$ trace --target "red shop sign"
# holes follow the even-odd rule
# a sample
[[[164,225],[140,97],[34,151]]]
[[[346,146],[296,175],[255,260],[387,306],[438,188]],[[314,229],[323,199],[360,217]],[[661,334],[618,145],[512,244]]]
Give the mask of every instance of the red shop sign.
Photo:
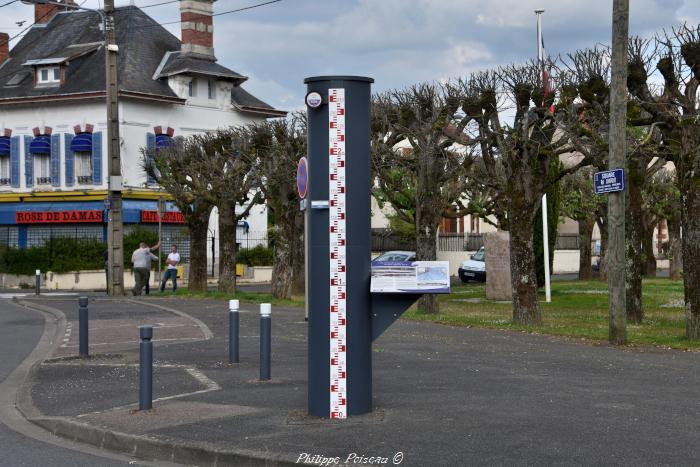
[[[161,220],[162,223],[169,223],[184,224],[185,220],[183,214],[178,211],[166,211]],[[141,210],[141,223],[157,223],[159,215],[158,216],[158,211],[153,211]]]
[[[103,223],[103,211],[99,210],[75,210],[73,211],[34,211],[16,212],[16,218],[15,220],[17,224],[70,223]]]

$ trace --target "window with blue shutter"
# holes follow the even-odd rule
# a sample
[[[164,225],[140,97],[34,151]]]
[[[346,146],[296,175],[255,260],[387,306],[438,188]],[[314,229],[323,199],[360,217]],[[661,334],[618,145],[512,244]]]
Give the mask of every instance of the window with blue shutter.
[[[60,187],[60,165],[61,161],[60,154],[60,134],[55,134],[51,136],[51,151],[50,155],[51,175],[51,185],[55,187]]]
[[[64,135],[65,151],[65,180],[66,186],[73,186],[75,183],[74,154],[72,147],[73,135],[67,133]]]
[[[155,134],[151,133],[147,133],[147,163],[152,165],[153,161],[153,155],[156,149],[156,138]],[[156,186],[156,180],[151,176],[147,172],[147,186]]]
[[[10,150],[11,142],[9,136],[0,136],[0,185],[4,186],[6,185],[10,185]]]
[[[24,136],[25,154],[25,181],[26,187],[30,187],[34,185],[33,174],[33,156],[30,147],[34,137],[28,136]]]
[[[93,183],[96,185],[100,185],[103,183],[102,180],[102,132],[97,132],[92,134],[92,157]]]
[[[11,138],[10,153],[10,158],[11,172],[10,176],[11,180],[11,186],[14,188],[20,188],[20,136],[15,136]]]

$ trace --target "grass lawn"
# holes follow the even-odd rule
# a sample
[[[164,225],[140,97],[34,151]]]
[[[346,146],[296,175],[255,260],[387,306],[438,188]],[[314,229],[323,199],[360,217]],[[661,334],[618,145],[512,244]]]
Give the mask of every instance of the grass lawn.
[[[430,315],[419,313],[413,308],[405,314],[406,318],[452,325],[514,330],[545,334],[576,337],[608,342],[608,300],[607,283],[598,281],[552,282],[552,303],[545,303],[544,292],[540,294],[543,322],[542,326],[520,326],[512,323],[512,305],[508,303],[486,300],[484,284],[472,284],[453,286],[451,295],[440,296],[440,315]],[[645,309],[645,319],[642,325],[627,323],[628,342],[633,345],[649,344],[664,347],[683,349],[700,349],[700,341],[690,341],[685,338],[685,320],[683,306],[683,282],[665,279],[647,279],[643,285],[643,302]]]
[[[451,295],[440,295],[440,312],[437,316],[418,313],[414,306],[402,316],[408,319],[421,320],[450,325],[513,330],[544,334],[576,337],[596,341],[608,342],[608,301],[607,282],[596,281],[569,281],[552,283],[552,303],[545,303],[543,290],[540,296],[543,319],[543,326],[520,326],[512,323],[512,307],[510,303],[486,300],[484,284],[470,284],[453,286]],[[700,341],[690,341],[685,338],[685,322],[683,306],[683,282],[666,279],[645,279],[643,286],[643,301],[645,309],[645,322],[640,325],[627,323],[628,342],[633,345],[652,345],[671,348],[700,350]],[[270,303],[281,306],[304,307],[304,296],[295,296],[290,300],[275,300],[270,293],[240,291],[234,296],[213,291],[198,293],[182,288],[177,290],[174,296],[228,300],[234,298],[250,303]],[[172,292],[165,292],[164,296],[173,296]]]
[[[304,307],[304,296],[292,296],[292,300],[283,300],[274,298],[271,293],[237,291],[237,294],[229,294],[216,291],[200,292],[192,292],[185,288],[178,288],[176,292],[167,291],[161,294],[155,295],[166,297],[180,296],[193,298],[212,299],[223,300],[238,299],[242,302],[253,303],[270,303],[274,305],[293,307]]]

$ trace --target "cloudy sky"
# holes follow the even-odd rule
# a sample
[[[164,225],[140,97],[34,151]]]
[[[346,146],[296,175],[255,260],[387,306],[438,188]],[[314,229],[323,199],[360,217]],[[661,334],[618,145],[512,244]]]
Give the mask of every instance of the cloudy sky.
[[[219,63],[250,77],[244,87],[272,105],[285,110],[300,108],[303,102],[305,77],[326,74],[351,74],[375,77],[375,91],[402,87],[418,82],[466,75],[473,71],[536,58],[535,8],[545,9],[543,25],[545,43],[548,54],[558,54],[610,41],[612,0],[282,0],[276,3],[241,12],[215,17],[215,50]],[[631,0],[630,34],[648,36],[684,21],[697,25],[700,21],[700,0]],[[33,7],[16,2],[0,9],[0,30],[15,35],[21,31],[16,22],[26,20],[25,27],[33,21]],[[144,10],[159,22],[178,21],[179,13],[177,2]],[[260,3],[265,0],[218,0],[214,5],[215,14]],[[167,0],[134,0],[137,6],[151,5]],[[101,7],[101,0],[86,0],[84,7]],[[179,24],[166,26],[179,38]],[[129,4],[121,0],[116,0],[117,6]],[[11,0],[0,0],[1,5]]]

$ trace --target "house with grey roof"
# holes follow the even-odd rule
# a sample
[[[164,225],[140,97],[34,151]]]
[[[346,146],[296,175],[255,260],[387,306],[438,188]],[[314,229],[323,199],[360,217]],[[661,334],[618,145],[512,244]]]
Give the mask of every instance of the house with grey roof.
[[[39,244],[49,237],[58,235],[88,237],[106,240],[107,153],[105,86],[105,46],[100,16],[96,12],[75,10],[72,0],[63,0],[65,5],[35,5],[35,24],[10,50],[8,33],[0,33],[0,243],[23,247]],[[125,231],[136,225],[153,223],[157,200],[163,193],[142,168],[141,148],[156,150],[174,138],[286,115],[244,90],[247,77],[217,62],[213,46],[213,0],[183,0],[178,2],[181,16],[181,40],[136,6],[119,7],[114,12],[118,57],[119,106]],[[266,230],[266,212],[263,207],[248,219],[248,229]],[[171,216],[172,222],[165,231],[181,229],[177,216]]]

